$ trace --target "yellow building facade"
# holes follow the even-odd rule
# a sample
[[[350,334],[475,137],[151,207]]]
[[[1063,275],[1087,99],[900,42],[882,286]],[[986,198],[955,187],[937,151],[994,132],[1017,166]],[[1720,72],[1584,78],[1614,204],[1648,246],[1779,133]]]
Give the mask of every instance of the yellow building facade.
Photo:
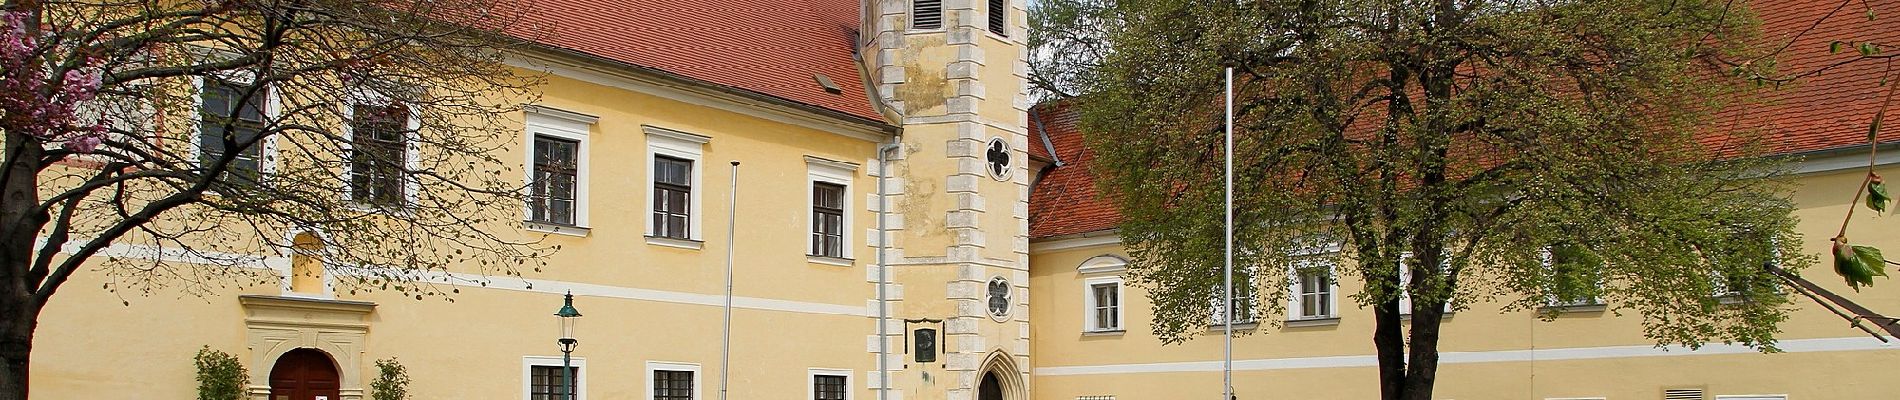
[[[1532,312],[1504,312],[1500,302],[1477,302],[1445,318],[1435,399],[1892,399],[1900,383],[1881,376],[1882,367],[1900,361],[1900,345],[1872,338],[1820,306],[1801,298],[1778,336],[1783,353],[1765,355],[1748,348],[1715,343],[1699,349],[1659,348],[1643,336],[1638,315],[1619,315],[1612,305],[1567,307],[1548,322]],[[1127,256],[1112,231],[1040,239],[1032,242],[1032,313],[1039,317],[1034,328],[1036,358],[1033,386],[1039,399],[1095,399],[1220,398],[1223,352],[1219,326],[1210,324],[1207,333],[1180,345],[1163,345],[1145,323],[1153,317],[1142,289],[1123,284]],[[1240,399],[1277,398],[1361,399],[1378,397],[1376,362],[1371,345],[1372,311],[1352,306],[1349,295],[1362,289],[1358,282],[1343,278],[1332,288],[1334,311],[1322,317],[1260,315],[1257,323],[1238,324],[1233,356],[1235,392]],[[1854,188],[1864,176],[1866,167],[1840,158],[1818,157],[1801,164],[1793,189],[1807,254],[1827,254],[1830,237],[1850,206],[1841,188]],[[1821,266],[1806,273],[1816,283],[1877,311],[1900,308],[1900,289],[1884,283],[1855,293]],[[1848,234],[1880,247],[1900,246],[1900,239],[1881,234],[1886,218],[1858,215]],[[1106,286],[1119,292],[1120,326],[1099,326],[1091,321],[1100,304],[1091,289]],[[1880,173],[1894,174],[1899,168],[1883,162]],[[1687,395],[1664,397],[1671,390]]]
[[[201,297],[162,290],[144,298],[99,290],[111,277],[82,272],[48,305],[36,337],[31,377],[35,399],[174,399],[195,397],[191,356],[203,346],[237,355],[249,370],[250,399],[353,400],[368,398],[375,360],[395,358],[407,366],[416,399],[546,399],[562,362],[554,311],[569,292],[582,313],[576,335],[576,399],[1065,400],[1213,398],[1222,391],[1219,334],[1165,347],[1148,332],[1149,303],[1121,278],[1129,260],[1104,215],[1068,211],[1100,204],[1092,189],[1051,187],[1050,175],[1089,168],[1078,138],[1042,124],[1058,107],[1030,107],[1025,0],[815,1],[711,23],[706,16],[738,3],[648,10],[638,2],[561,1],[580,9],[637,9],[660,21],[699,21],[716,30],[751,24],[810,24],[813,46],[772,53],[738,35],[701,53],[638,46],[640,39],[689,40],[691,28],[665,34],[612,25],[585,38],[625,40],[625,47],[554,43],[513,56],[512,67],[547,78],[534,102],[507,119],[521,138],[498,157],[530,172],[542,150],[572,157],[575,198],[571,213],[551,218],[524,206],[518,231],[560,247],[543,268],[517,277],[483,276],[458,267],[425,278],[456,290],[445,298],[340,291],[325,261],[293,252],[265,254],[250,268],[278,278],[276,284],[226,288]],[[1439,399],[1652,399],[1670,390],[1699,390],[1698,399],[1880,399],[1900,391],[1881,367],[1900,362],[1893,346],[1861,335],[1824,310],[1806,306],[1784,325],[1782,355],[1717,345],[1695,351],[1653,348],[1633,320],[1600,307],[1568,310],[1551,322],[1479,302],[1446,321]],[[1330,316],[1293,322],[1267,314],[1236,342],[1235,375],[1240,398],[1376,398],[1370,312],[1349,306],[1357,283],[1344,280],[1331,290]],[[1829,188],[1850,187],[1860,178],[1848,155],[1829,153],[1802,162],[1793,194],[1808,238],[1828,237],[1830,222],[1853,205]],[[274,371],[314,367],[324,390],[285,395]],[[1878,218],[1864,215],[1849,235],[1866,244],[1900,249]],[[1900,309],[1900,290],[1884,283],[1852,297],[1875,310]],[[1069,226],[1061,234],[1037,235],[1044,224]],[[1809,240],[1807,251],[1825,254],[1825,240]],[[731,298],[725,297],[727,262],[732,268]],[[777,64],[789,71],[746,69]]]

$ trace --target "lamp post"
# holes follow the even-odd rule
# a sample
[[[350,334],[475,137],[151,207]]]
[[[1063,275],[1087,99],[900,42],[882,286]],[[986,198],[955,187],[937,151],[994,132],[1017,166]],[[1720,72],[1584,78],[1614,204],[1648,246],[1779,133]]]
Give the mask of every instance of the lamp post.
[[[575,400],[575,389],[573,373],[571,363],[571,354],[578,345],[578,341],[574,336],[574,327],[578,317],[582,316],[573,305],[573,297],[570,291],[565,294],[563,306],[554,315],[559,318],[560,326],[560,338],[556,340],[560,350],[563,354],[563,368],[561,374],[564,380],[563,389],[563,396],[568,400]]]

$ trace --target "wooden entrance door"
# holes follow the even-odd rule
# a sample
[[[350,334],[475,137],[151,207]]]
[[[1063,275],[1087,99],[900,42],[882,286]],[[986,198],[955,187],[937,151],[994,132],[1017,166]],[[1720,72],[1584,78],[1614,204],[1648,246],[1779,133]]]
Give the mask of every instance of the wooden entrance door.
[[[270,373],[271,400],[339,400],[339,375],[333,360],[325,353],[316,349],[303,348],[287,352],[279,358]]]

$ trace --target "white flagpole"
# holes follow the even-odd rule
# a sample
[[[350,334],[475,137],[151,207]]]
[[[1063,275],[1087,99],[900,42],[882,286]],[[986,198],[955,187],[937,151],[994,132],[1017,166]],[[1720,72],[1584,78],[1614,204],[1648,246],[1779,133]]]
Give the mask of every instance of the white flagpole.
[[[1235,316],[1233,290],[1233,226],[1234,222],[1233,209],[1233,154],[1234,150],[1233,127],[1233,67],[1225,68],[1225,173],[1225,237],[1224,241],[1225,257],[1223,269],[1224,277],[1224,303],[1222,308],[1226,314],[1224,320],[1224,347],[1223,368],[1224,400],[1234,400],[1232,377],[1233,322]]]
[[[734,279],[733,266],[733,259],[736,228],[736,211],[737,181],[740,162],[735,160],[731,162],[731,179],[729,188],[728,227],[728,237],[725,272],[724,315],[722,338],[722,349],[720,387],[719,399],[723,400],[727,399],[730,370],[730,357],[732,322],[733,286]]]

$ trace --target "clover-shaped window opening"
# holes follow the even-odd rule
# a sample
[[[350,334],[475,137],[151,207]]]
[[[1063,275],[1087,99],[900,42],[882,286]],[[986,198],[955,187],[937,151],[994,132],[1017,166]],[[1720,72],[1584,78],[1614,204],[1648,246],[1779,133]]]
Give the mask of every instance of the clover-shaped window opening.
[[[1008,181],[1013,171],[1013,156],[1008,144],[1002,137],[991,139],[986,147],[985,156],[989,173],[992,178],[999,181]]]
[[[1009,316],[1011,306],[1010,302],[1011,298],[1011,290],[1010,283],[1002,277],[995,277],[988,284],[988,301],[989,311],[992,317],[999,318],[1003,318]]]

